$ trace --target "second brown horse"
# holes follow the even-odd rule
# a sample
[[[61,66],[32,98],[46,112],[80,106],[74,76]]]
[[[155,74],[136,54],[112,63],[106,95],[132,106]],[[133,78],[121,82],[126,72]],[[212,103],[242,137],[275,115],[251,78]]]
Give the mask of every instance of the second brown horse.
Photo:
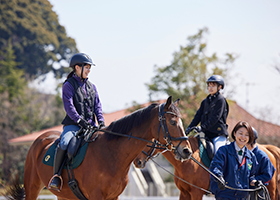
[[[175,175],[188,182],[198,187],[203,189],[208,190],[210,185],[210,177],[209,173],[192,160],[187,160],[183,162],[177,161],[174,157],[171,152],[165,151],[163,155],[173,166],[175,170]],[[272,179],[267,187],[270,194],[271,200],[280,200],[280,150],[278,147],[271,145],[264,145],[258,144],[258,147],[262,150],[266,152],[270,159],[276,170]],[[174,181],[176,185],[180,191],[180,200],[202,200],[203,196],[205,192],[189,184],[184,182],[176,177],[174,177]],[[193,137],[189,139],[193,153],[193,157],[198,161],[202,163],[201,159],[199,155],[199,143],[197,138]],[[141,152],[134,161],[134,165],[139,168],[144,168],[147,161],[147,155]],[[143,151],[146,152],[153,152],[153,156],[161,151],[157,149],[154,151],[152,151],[151,147],[145,147]]]

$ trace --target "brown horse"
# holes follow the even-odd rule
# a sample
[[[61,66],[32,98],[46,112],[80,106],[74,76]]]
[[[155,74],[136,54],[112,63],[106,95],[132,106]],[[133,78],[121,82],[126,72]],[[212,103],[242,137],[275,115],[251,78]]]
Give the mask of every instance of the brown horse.
[[[175,172],[174,180],[176,185],[180,191],[180,200],[195,200],[202,199],[205,192],[177,178],[176,176],[198,187],[203,189],[208,190],[210,183],[210,178],[209,173],[192,160],[187,160],[183,162],[178,161],[174,159],[174,157],[171,152],[166,151],[162,155],[174,166]],[[271,200],[279,200],[280,174],[280,149],[272,145],[264,145],[258,144],[258,147],[262,150],[266,152],[270,159],[276,170],[274,175],[267,188],[270,194]],[[134,165],[139,168],[144,168],[147,161],[154,155],[163,151],[152,147],[145,147],[144,149],[137,157],[134,161]],[[198,139],[193,137],[189,139],[193,153],[193,157],[198,161],[203,164],[199,155]],[[272,150],[275,153],[271,153]]]
[[[184,180],[205,190],[208,190],[210,183],[210,178],[209,173],[193,161],[191,160],[187,160],[183,162],[177,161],[174,157],[171,152],[167,151],[162,154],[174,167],[175,171],[174,181],[176,185],[180,191],[180,200],[196,200],[201,199],[205,193],[204,191],[190,185],[184,182],[177,178],[178,177]],[[189,140],[193,153],[193,157],[201,163],[202,163],[199,154],[199,145],[198,138],[192,136]],[[147,155],[141,152],[134,161],[134,165],[139,168],[144,168],[147,160]],[[150,147],[145,147],[144,152],[152,152]],[[152,153],[155,154],[162,150],[157,149]]]
[[[279,200],[280,198],[280,148],[277,147],[273,145],[262,145],[258,144],[259,148],[260,149],[266,152],[270,159],[272,163],[275,168],[275,172],[268,186],[267,187],[269,191],[271,198],[272,199]]]
[[[183,128],[179,110],[176,103],[172,103],[172,97],[169,97],[165,104],[152,104],[146,108],[140,109],[131,114],[111,123],[110,126],[102,130],[96,141],[88,144],[88,148],[83,161],[80,166],[73,170],[81,191],[88,200],[117,200],[125,188],[128,182],[128,174],[130,166],[135,158],[143,149],[148,142],[154,138],[158,139],[161,143],[172,149],[177,159],[182,160],[189,159],[192,153],[191,149]],[[53,168],[42,163],[43,158],[48,149],[59,136],[60,132],[46,132],[36,139],[30,148],[26,158],[24,176],[24,187],[20,187],[16,185],[12,186],[15,190],[11,190],[9,199],[24,199],[24,191],[26,200],[35,200],[43,187],[48,185],[48,183],[53,174]],[[77,199],[70,189],[67,184],[63,184],[61,192],[54,191],[50,191],[60,199]],[[68,179],[66,170],[62,170],[63,183],[67,183]],[[118,133],[129,137],[122,137],[111,133]]]

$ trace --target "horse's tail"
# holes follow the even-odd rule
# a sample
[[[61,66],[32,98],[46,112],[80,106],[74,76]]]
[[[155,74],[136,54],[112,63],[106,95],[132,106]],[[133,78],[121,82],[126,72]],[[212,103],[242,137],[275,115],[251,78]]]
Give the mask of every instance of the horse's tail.
[[[273,154],[276,160],[276,164],[277,164],[275,171],[276,177],[276,198],[274,199],[280,199],[280,149],[278,147],[270,145],[266,145],[265,147]]]
[[[3,196],[8,200],[25,200],[25,190],[24,188],[20,183],[18,175],[13,182],[12,185],[8,186],[7,186],[5,194]]]

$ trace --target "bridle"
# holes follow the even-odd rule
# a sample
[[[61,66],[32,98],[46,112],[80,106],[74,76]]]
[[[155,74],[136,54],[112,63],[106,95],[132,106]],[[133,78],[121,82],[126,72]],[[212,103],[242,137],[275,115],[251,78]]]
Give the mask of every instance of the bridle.
[[[175,138],[171,136],[168,130],[166,122],[165,114],[170,114],[174,115],[178,117],[178,116],[176,113],[168,111],[164,112],[164,105],[165,105],[164,103],[159,106],[159,119],[160,123],[158,131],[158,136],[157,140],[159,141],[159,137],[160,129],[162,129],[163,135],[166,142],[165,146],[159,143],[158,144],[158,145],[163,146],[168,150],[171,151],[173,150],[176,151],[183,140],[188,140],[188,138],[187,136],[179,137]],[[174,145],[172,143],[172,141],[177,141],[180,140],[180,142],[175,148]],[[170,147],[170,148],[167,147],[171,146]]]
[[[167,149],[162,147],[160,147],[160,143],[156,140],[154,140],[152,145],[148,145],[146,146],[151,148],[147,151],[149,152],[145,152],[144,149],[142,152],[146,157],[144,162],[146,163],[149,159],[154,158],[163,153],[167,151]],[[156,149],[160,149],[164,151],[158,153],[154,155],[153,155]]]
[[[166,144],[162,144],[158,142],[157,141],[156,146],[159,146],[154,148],[157,148],[166,149],[170,151],[174,150],[175,151],[176,151],[183,140],[188,140],[188,137],[186,136],[175,138],[171,136],[168,130],[165,117],[165,113],[170,114],[177,116],[178,116],[176,113],[168,111],[164,112],[164,105],[166,104],[161,104],[159,107],[159,120],[160,122],[158,130],[158,136],[157,140],[159,141],[159,137],[160,129],[162,129],[163,135],[166,142]],[[129,135],[128,135],[110,131],[103,129],[99,129],[96,127],[91,127],[90,129],[93,131],[99,131],[108,133],[114,135],[131,138],[147,142],[148,143],[152,143],[154,146],[154,142],[141,138],[133,136],[131,132]],[[174,145],[172,143],[172,141],[177,141],[180,140],[180,142],[175,148]],[[172,146],[169,148],[167,147]]]

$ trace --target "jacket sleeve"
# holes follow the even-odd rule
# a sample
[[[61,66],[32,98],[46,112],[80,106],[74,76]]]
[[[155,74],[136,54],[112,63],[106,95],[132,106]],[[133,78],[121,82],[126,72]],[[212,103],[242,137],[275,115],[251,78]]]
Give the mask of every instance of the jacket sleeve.
[[[224,172],[223,168],[225,167],[226,163],[226,148],[222,147],[220,147],[214,157],[209,168],[209,170],[217,176],[219,177],[222,176],[224,177],[223,170]],[[211,179],[215,181],[218,181],[212,176],[211,175]]]
[[[249,184],[250,182],[251,184],[252,180],[256,180],[256,176],[255,178],[256,175],[258,163],[256,158],[254,154],[252,157],[252,170],[250,170]]]
[[[263,155],[261,160],[258,165],[259,169],[258,171],[259,173],[255,175],[256,180],[261,180],[263,184],[268,184],[269,182],[272,178],[275,171],[275,169],[268,157],[268,156]]]
[[[204,99],[201,103],[200,107],[197,111],[192,121],[188,127],[189,128],[196,126],[201,122],[201,117],[203,113],[204,107],[204,101],[205,101]]]
[[[226,103],[224,99],[222,98],[220,98],[216,103],[215,107],[213,108],[213,112],[212,112],[210,117],[207,121],[202,124],[201,125],[202,131],[210,129],[211,127],[217,123],[222,116],[224,111],[226,108]]]
[[[74,105],[73,101],[73,97],[75,93],[74,90],[73,86],[68,82],[65,82],[62,89],[62,96],[64,107],[65,110],[68,116],[75,122],[79,119],[79,115]]]

